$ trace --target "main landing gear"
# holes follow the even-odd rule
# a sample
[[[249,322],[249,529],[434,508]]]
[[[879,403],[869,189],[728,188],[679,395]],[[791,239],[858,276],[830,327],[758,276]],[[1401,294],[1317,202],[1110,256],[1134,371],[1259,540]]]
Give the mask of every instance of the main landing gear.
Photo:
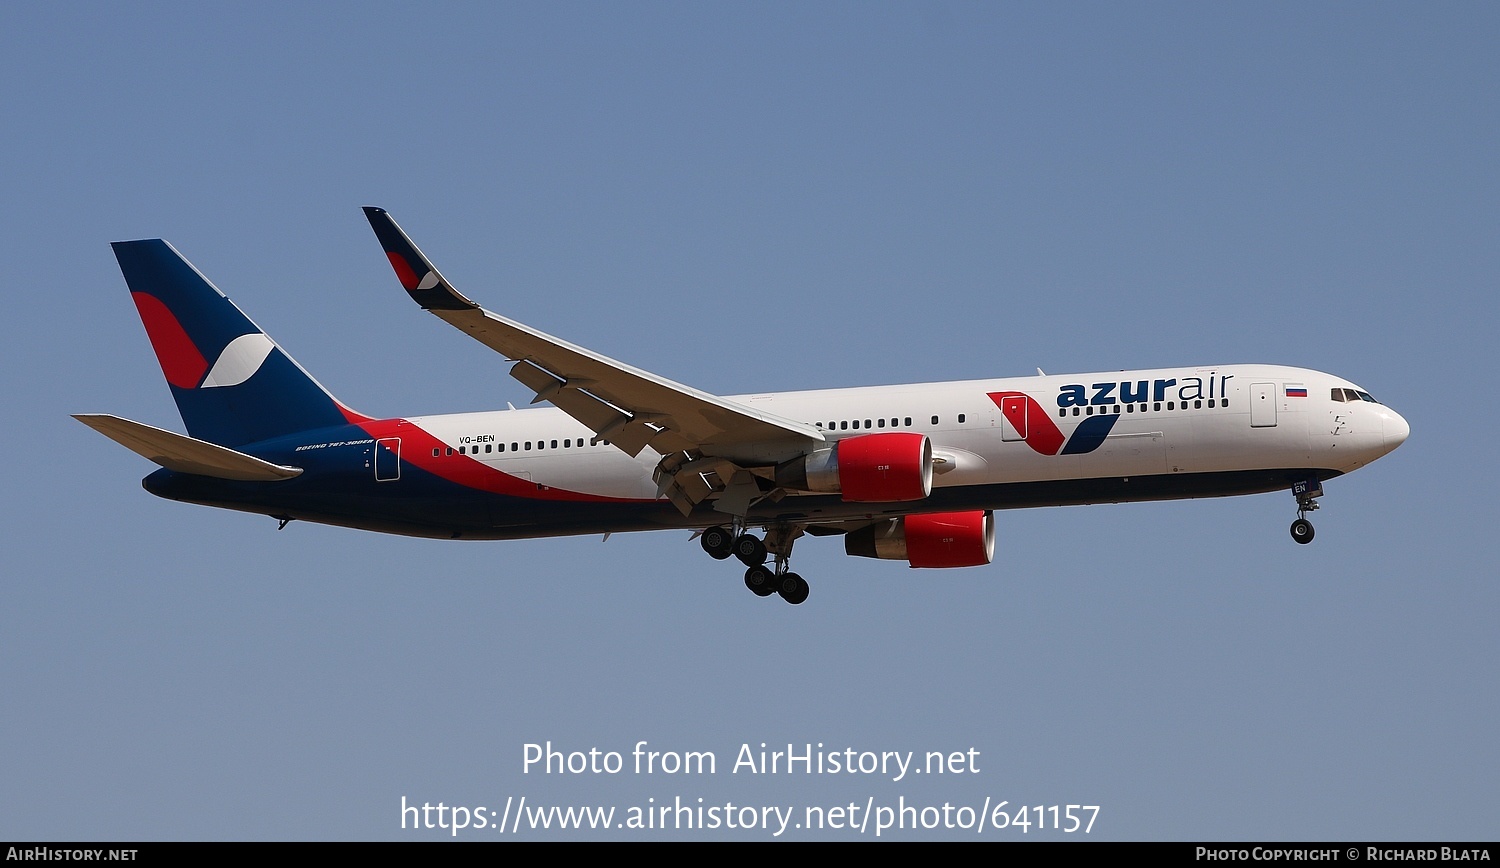
[[[1312,523],[1306,518],[1307,514],[1320,508],[1315,498],[1322,497],[1323,491],[1320,481],[1314,479],[1294,483],[1292,490],[1298,506],[1298,517],[1290,526],[1291,537],[1299,544],[1307,544],[1313,540],[1315,533]]]
[[[797,574],[789,571],[789,562],[793,541],[804,532],[801,527],[789,525],[773,525],[768,530],[764,541],[743,528],[730,529],[720,526],[714,526],[704,531],[700,538],[700,544],[709,555],[719,560],[727,559],[732,555],[747,566],[744,579],[746,587],[761,598],[776,593],[789,603],[796,605],[805,601],[809,594],[809,584]],[[770,566],[765,565],[768,558],[774,559]]]

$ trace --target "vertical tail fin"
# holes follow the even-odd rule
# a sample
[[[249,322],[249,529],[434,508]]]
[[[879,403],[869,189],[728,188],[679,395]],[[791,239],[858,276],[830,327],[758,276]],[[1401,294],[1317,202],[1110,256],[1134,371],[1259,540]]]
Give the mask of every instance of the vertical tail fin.
[[[337,425],[363,418],[333,397],[167,242],[158,239],[113,243],[111,245],[190,436],[224,446],[235,447],[307,429]]]

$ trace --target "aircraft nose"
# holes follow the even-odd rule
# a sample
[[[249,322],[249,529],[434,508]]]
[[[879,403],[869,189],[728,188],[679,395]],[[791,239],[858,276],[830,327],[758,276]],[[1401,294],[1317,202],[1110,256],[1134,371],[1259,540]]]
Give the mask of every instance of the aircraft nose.
[[[1387,412],[1384,416],[1382,424],[1384,444],[1387,451],[1393,450],[1407,440],[1410,432],[1409,424],[1401,415],[1387,408]]]

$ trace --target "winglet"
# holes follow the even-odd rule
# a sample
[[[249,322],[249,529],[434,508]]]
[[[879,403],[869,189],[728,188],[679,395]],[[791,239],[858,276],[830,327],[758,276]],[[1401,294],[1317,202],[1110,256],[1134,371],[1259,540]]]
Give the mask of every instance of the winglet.
[[[367,205],[363,210],[401,283],[415,301],[424,309],[458,310],[478,308],[476,304],[453,288],[440,274],[384,209]]]

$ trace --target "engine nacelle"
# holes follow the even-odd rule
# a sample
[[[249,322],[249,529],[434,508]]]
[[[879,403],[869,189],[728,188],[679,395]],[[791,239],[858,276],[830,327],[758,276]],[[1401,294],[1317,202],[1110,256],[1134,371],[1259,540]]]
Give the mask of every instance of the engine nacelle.
[[[888,519],[845,535],[846,554],[853,556],[907,560],[913,568],[943,568],[987,565],[992,562],[994,551],[994,524],[992,511],[970,511],[966,512],[921,514]]]
[[[776,471],[777,484],[789,489],[840,494],[844,502],[876,503],[913,501],[925,498],[931,494],[933,473],[931,440],[925,435],[912,432],[888,432],[849,437],[778,467]]]

